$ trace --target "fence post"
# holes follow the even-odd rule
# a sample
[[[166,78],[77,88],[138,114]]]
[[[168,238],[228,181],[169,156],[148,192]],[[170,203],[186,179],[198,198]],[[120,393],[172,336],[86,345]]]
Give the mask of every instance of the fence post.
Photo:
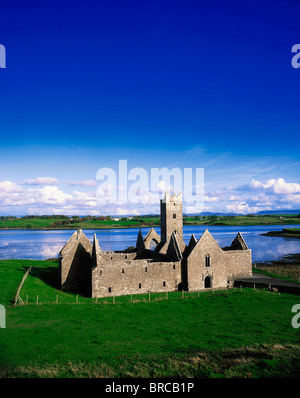
[[[168,292],[166,292],[166,297],[168,300]]]
[[[113,296],[113,304],[115,304],[115,296]]]
[[[182,290],[182,298],[184,298],[184,290]]]
[[[36,304],[38,304],[38,296],[37,294]]]
[[[78,302],[78,293],[76,296],[76,305]]]
[[[15,296],[14,305],[16,305],[18,301],[18,298],[22,288],[23,284],[25,281],[29,273],[31,272],[32,266],[30,266],[26,271],[23,276],[23,279],[22,277],[21,283],[20,283]],[[24,305],[24,302],[23,303]]]
[[[149,303],[151,301],[150,294],[150,290],[149,293]]]

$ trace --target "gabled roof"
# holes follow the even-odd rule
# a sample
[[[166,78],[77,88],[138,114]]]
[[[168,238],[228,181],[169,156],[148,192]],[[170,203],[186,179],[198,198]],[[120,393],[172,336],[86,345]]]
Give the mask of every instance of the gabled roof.
[[[98,262],[100,258],[101,254],[101,248],[100,248],[98,239],[96,238],[96,234],[94,234],[93,246],[92,253],[92,269],[93,269],[98,266]]]
[[[146,249],[149,249],[150,244],[153,239],[157,244],[159,244],[161,240],[159,235],[158,234],[154,229],[153,226],[149,231],[145,238],[143,239],[144,243]]]
[[[144,241],[145,241],[150,238],[151,235],[151,239],[155,238],[156,240],[160,240],[160,238],[158,234],[152,226],[151,228],[144,239]]]
[[[181,234],[177,231],[173,231],[174,236],[175,235],[177,243],[181,253],[183,253],[185,251],[186,247],[186,243],[185,243],[183,238]]]
[[[91,245],[90,241],[88,239],[81,229],[77,229],[79,230],[75,231],[63,247],[60,251],[59,253],[61,256],[65,256],[72,248],[75,244],[77,244],[79,240],[84,240],[86,243]]]
[[[245,241],[240,232],[238,232],[237,236],[236,236],[231,245],[230,249],[233,250],[248,250],[248,247]]]
[[[197,240],[194,234],[192,234],[188,245],[186,248],[185,252],[184,254],[186,258],[191,252],[196,245],[197,244]]]
[[[207,228],[203,233],[199,240],[196,243],[190,252],[190,253],[187,254],[187,257],[191,255],[196,249],[197,248],[203,245],[206,246],[209,242],[217,248],[217,249],[222,250],[218,243],[217,242],[213,237],[208,230]]]
[[[163,242],[161,241],[156,247],[154,250],[154,253],[161,254],[166,254],[168,245],[168,242]]]
[[[65,253],[69,251],[74,244],[74,242],[77,238],[77,231],[75,231],[65,244],[61,250],[60,250],[59,254],[63,256]]]
[[[183,256],[182,255],[177,239],[177,234],[176,234],[173,232],[170,239],[167,251],[167,256],[174,261],[178,261],[182,259]]]
[[[144,240],[141,229],[140,228],[138,235],[136,243],[136,248],[138,251],[142,251],[145,250],[145,245]]]

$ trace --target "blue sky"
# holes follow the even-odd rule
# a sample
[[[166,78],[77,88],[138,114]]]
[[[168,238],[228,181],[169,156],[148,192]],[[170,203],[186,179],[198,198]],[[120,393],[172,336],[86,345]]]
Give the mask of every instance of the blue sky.
[[[6,46],[6,69],[0,69],[0,214],[142,214],[146,212],[158,212],[158,205],[150,205],[144,202],[140,205],[111,203],[103,206],[97,202],[95,177],[98,169],[104,167],[118,168],[119,159],[127,159],[129,168],[178,167],[205,168],[205,211],[246,213],[272,209],[300,209],[300,159],[299,155],[300,127],[300,69],[294,69],[291,64],[293,44],[300,43],[300,1],[114,1],[3,1],[0,6],[0,43]],[[189,206],[186,211],[198,210]]]

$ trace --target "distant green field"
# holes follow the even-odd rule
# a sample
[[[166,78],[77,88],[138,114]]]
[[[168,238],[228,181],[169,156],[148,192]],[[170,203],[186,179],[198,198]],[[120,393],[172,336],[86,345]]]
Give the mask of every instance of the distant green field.
[[[99,219],[90,216],[73,218],[66,217],[65,219],[55,218],[48,218],[44,217],[27,218],[27,217],[8,219],[10,218],[0,218],[0,229],[8,228],[9,229],[75,229],[79,228],[84,229],[126,228],[136,227],[160,226],[160,216],[137,216],[131,219],[125,217],[115,220],[109,216],[108,219]],[[271,225],[300,224],[300,218],[296,215],[267,215],[263,216],[255,215],[246,215],[244,216],[208,216],[202,217],[196,216],[192,217],[188,216],[183,216],[183,221],[184,225],[202,225],[206,226],[215,225],[231,226],[254,225]]]
[[[208,292],[186,292],[184,296],[179,292],[152,294],[150,303],[148,295],[116,297],[113,305],[113,298],[97,300],[80,296],[77,303],[76,295],[56,290],[58,262],[22,260],[1,260],[0,265],[0,303],[7,307],[7,328],[0,330],[0,376],[9,377],[251,377],[300,376],[300,331],[291,326],[291,307],[300,301],[298,296],[249,289]],[[28,300],[29,304],[12,306],[12,300],[25,271],[29,266],[33,267],[21,290],[21,296],[24,301]]]

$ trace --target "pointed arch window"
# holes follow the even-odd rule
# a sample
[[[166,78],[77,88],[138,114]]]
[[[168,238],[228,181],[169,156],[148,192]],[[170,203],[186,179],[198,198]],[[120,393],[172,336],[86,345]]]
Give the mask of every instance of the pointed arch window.
[[[206,254],[205,257],[205,267],[208,268],[210,267],[210,254]]]

